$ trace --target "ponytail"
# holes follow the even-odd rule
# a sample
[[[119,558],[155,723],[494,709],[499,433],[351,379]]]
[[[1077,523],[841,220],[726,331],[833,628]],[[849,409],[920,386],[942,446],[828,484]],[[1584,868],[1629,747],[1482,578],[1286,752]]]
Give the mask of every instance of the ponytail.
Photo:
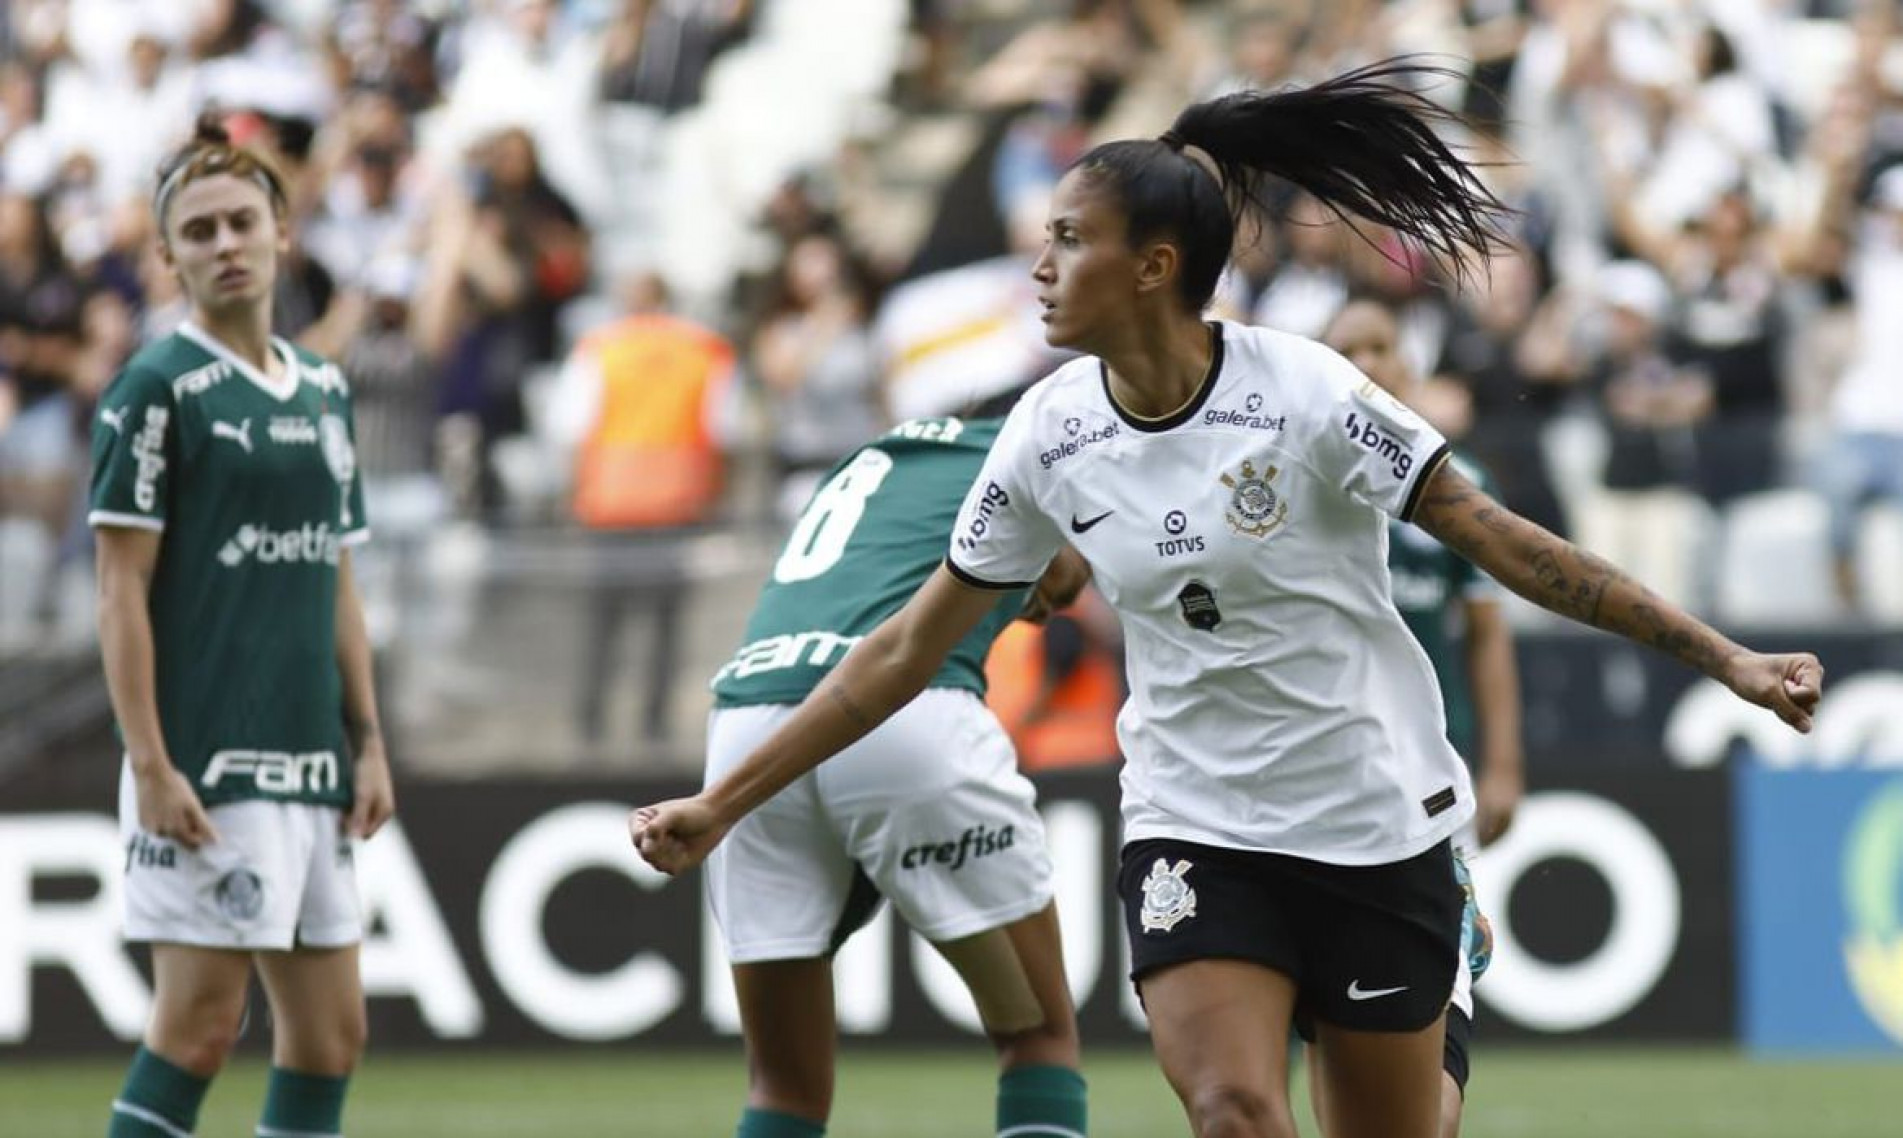
[[[1352,227],[1351,215],[1386,226],[1453,264],[1457,275],[1465,275],[1465,253],[1488,254],[1504,241],[1496,222],[1509,211],[1435,131],[1460,119],[1417,92],[1412,81],[1449,77],[1452,73],[1401,59],[1366,66],[1309,87],[1233,94],[1187,107],[1159,140],[1109,143],[1085,155],[1077,165],[1118,184],[1129,223],[1128,241],[1134,246],[1167,234],[1183,242],[1183,297],[1198,309],[1207,304],[1243,221],[1258,209],[1267,213],[1275,178],[1308,192]]]

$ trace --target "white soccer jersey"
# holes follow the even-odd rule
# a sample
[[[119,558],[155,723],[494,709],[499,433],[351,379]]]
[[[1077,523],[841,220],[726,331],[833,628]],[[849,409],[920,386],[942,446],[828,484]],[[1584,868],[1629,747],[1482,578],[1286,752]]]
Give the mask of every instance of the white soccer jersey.
[[[1012,412],[962,510],[947,564],[967,582],[992,587],[1034,581],[1065,540],[1091,561],[1097,585],[1123,618],[1131,695],[1119,716],[1125,840],[1170,837],[1350,865],[1390,863],[1414,855],[1453,833],[1473,812],[1466,768],[1446,740],[1441,697],[1430,664],[1392,605],[1386,560],[1388,515],[1405,519],[1447,446],[1439,434],[1323,344],[1274,331],[1221,323],[1209,377],[1187,407],[1164,420],[1139,420],[1113,403],[1100,360],[1075,360],[1031,389]]]

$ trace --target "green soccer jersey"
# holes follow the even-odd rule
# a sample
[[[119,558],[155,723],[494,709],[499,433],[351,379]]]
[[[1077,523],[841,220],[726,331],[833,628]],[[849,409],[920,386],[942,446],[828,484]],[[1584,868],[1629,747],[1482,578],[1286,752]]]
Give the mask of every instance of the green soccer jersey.
[[[368,537],[347,386],[339,368],[277,339],[271,346],[286,366],[276,382],[190,324],[136,354],[102,397],[93,430],[90,524],[142,528],[163,533],[147,606],[152,626],[159,719],[172,760],[207,804],[257,798],[349,806],[352,774],[343,724],[342,680],[335,645],[335,610],[340,550]]]
[[[1411,523],[1390,521],[1389,566],[1394,604],[1430,659],[1442,691],[1450,742],[1471,761],[1476,737],[1476,720],[1464,656],[1460,651],[1454,603],[1472,598],[1497,599],[1499,587],[1484,573]],[[1457,470],[1488,493],[1496,493],[1484,469],[1463,456],[1453,456]]]
[[[804,509],[753,611],[741,647],[713,678],[713,689],[718,706],[798,703],[857,642],[902,606],[945,556],[956,515],[1003,421],[938,418],[906,422],[843,460],[831,472]],[[984,661],[993,640],[1022,608],[1026,591],[1016,589],[1004,595],[980,625],[959,642],[929,686],[985,692]]]

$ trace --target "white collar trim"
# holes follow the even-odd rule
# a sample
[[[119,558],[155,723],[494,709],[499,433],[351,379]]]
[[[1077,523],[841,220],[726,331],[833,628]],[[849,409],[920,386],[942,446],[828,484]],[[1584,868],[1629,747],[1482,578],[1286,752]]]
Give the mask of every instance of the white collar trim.
[[[288,402],[296,393],[300,380],[300,365],[294,352],[286,341],[274,336],[270,340],[271,346],[284,365],[284,378],[275,381],[247,361],[238,356],[220,341],[188,319],[179,326],[178,332],[220,360],[230,365],[241,375],[279,402]]]

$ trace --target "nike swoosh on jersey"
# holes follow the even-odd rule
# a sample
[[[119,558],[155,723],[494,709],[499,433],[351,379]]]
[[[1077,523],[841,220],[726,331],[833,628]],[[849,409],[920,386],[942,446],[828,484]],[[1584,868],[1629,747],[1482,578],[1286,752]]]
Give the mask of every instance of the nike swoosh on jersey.
[[[1080,521],[1074,513],[1070,520],[1070,529],[1073,534],[1083,534],[1116,512],[1112,509],[1087,520]]]
[[[1364,989],[1360,987],[1358,979],[1352,981],[1347,989],[1347,997],[1353,1001],[1362,1001],[1384,997],[1406,991],[1409,986],[1404,986],[1376,989]]]

